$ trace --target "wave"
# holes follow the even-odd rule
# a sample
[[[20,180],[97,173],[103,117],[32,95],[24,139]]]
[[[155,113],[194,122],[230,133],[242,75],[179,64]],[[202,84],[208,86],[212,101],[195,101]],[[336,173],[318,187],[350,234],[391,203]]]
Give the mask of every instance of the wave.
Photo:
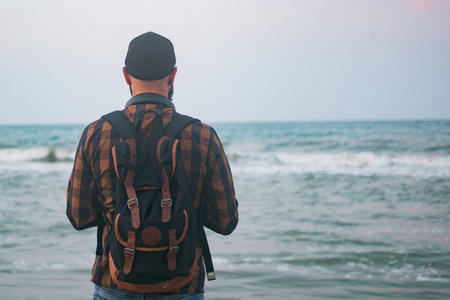
[[[0,149],[11,148],[15,147],[12,145],[1,142],[0,143]]]
[[[247,147],[227,149],[227,154],[233,172],[244,174],[261,175],[318,173],[360,175],[397,175],[416,176],[425,178],[434,177],[450,177],[450,155],[431,153],[387,153],[365,152],[316,152],[280,151],[268,152],[262,146]],[[20,163],[41,162],[45,163],[62,162],[73,162],[76,150],[72,148],[42,147],[33,148],[8,148],[0,149],[0,164]]]
[[[39,161],[44,162],[65,162],[73,161],[75,154],[75,150],[72,149],[60,148],[38,147],[40,148],[10,148],[0,149],[0,163],[34,162]]]
[[[320,139],[318,138],[311,138],[309,139],[288,139],[280,141],[267,141],[264,150],[267,151],[289,151],[296,150],[304,152],[336,151],[359,152],[365,152],[384,153],[388,152],[397,153],[407,152],[412,153],[426,153],[450,155],[450,144],[440,141],[432,141],[408,139],[406,138],[402,140],[398,139],[384,138],[365,138],[361,139],[339,138]]]
[[[426,149],[429,152],[439,152],[450,153],[450,145],[436,145],[438,146],[433,146]]]
[[[372,152],[360,152],[353,153],[349,152],[331,153],[289,153],[277,152],[275,155],[278,160],[285,164],[317,165],[328,166],[368,167],[395,166],[405,166],[405,165],[421,167],[428,167],[432,166],[437,167],[443,167],[450,168],[450,156],[436,156],[405,153],[403,154],[376,154]]]
[[[394,175],[421,177],[425,178],[434,177],[450,177],[450,155],[433,155],[425,153],[410,153],[380,154],[372,152],[336,152],[338,153],[324,152],[303,153],[295,152],[274,152],[270,154],[268,153],[238,154],[231,154],[231,165],[233,170],[239,173],[260,175],[302,173],[318,173],[360,175]]]

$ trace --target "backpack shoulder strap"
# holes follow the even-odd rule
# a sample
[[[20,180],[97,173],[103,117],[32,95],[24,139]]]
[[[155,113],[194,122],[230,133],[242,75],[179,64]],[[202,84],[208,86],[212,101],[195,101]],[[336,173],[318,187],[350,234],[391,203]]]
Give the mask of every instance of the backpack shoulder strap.
[[[135,136],[136,128],[125,115],[123,112],[118,110],[119,111],[114,111],[103,116],[102,115],[102,119],[108,121],[112,126],[119,134],[124,140],[131,138]],[[175,138],[185,127],[192,123],[199,121],[199,120],[186,115],[177,114],[173,118],[165,128],[165,132],[166,136]]]
[[[207,276],[208,281],[215,280],[216,278],[210,250],[203,224],[202,223],[201,213],[200,210],[197,219],[198,223],[197,228],[197,234],[202,250],[205,263],[206,270]],[[174,138],[187,126],[199,120],[186,115],[179,114],[174,116],[172,120],[165,128],[165,132],[166,136]]]
[[[110,123],[114,129],[118,132],[121,137],[125,140],[132,138],[135,136],[136,129],[129,119],[128,119],[122,111],[117,110],[100,117]],[[103,218],[100,218],[97,227],[97,240],[96,255],[102,255],[103,251],[102,238],[104,223]]]
[[[122,111],[117,110],[102,116],[102,120],[103,119],[110,123],[114,129],[118,132],[121,137],[125,140],[135,137],[136,129],[135,127]]]
[[[199,120],[186,115],[176,114],[172,119],[165,127],[165,132],[166,136],[174,138],[187,126],[192,123],[199,121]]]

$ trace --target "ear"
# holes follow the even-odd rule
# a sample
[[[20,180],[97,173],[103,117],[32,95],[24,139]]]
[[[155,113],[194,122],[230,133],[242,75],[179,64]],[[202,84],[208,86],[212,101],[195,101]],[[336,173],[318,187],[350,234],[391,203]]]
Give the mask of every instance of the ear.
[[[127,73],[126,68],[124,65],[122,72],[123,70],[123,73],[125,80],[127,84],[127,85],[131,86],[131,82],[130,75]]]
[[[172,73],[169,76],[169,82],[168,82],[170,86],[172,86],[174,82],[174,79],[176,75],[177,71],[177,67],[175,66]]]

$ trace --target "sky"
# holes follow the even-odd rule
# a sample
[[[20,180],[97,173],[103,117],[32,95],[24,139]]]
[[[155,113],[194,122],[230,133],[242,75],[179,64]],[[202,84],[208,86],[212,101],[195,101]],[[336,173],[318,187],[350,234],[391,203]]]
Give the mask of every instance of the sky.
[[[198,118],[205,122],[251,122],[296,121],[443,119],[450,119],[450,0],[260,0],[197,1],[106,0],[86,1],[15,0],[0,2],[0,124],[87,124],[108,112],[122,108],[131,95],[121,73],[128,45],[132,38],[152,30],[169,38],[174,43],[178,69],[174,87],[174,103],[178,111]]]

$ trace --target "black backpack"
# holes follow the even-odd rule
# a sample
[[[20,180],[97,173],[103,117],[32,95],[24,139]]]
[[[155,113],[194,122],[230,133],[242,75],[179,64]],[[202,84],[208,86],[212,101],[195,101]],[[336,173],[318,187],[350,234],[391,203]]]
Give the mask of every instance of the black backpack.
[[[209,280],[214,280],[215,276],[206,236],[200,218],[196,216],[193,200],[179,153],[178,139],[175,138],[186,126],[199,120],[183,115],[176,114],[165,129],[161,117],[154,111],[145,111],[154,115],[152,133],[149,137],[141,135],[139,123],[136,128],[120,110],[101,117],[109,122],[124,140],[112,148],[115,171],[117,175],[115,212],[110,237],[110,271],[112,279],[118,286],[127,290],[142,293],[151,293],[166,292],[183,287],[191,281],[196,272],[198,257],[196,251],[196,241],[198,236],[203,251]]]

